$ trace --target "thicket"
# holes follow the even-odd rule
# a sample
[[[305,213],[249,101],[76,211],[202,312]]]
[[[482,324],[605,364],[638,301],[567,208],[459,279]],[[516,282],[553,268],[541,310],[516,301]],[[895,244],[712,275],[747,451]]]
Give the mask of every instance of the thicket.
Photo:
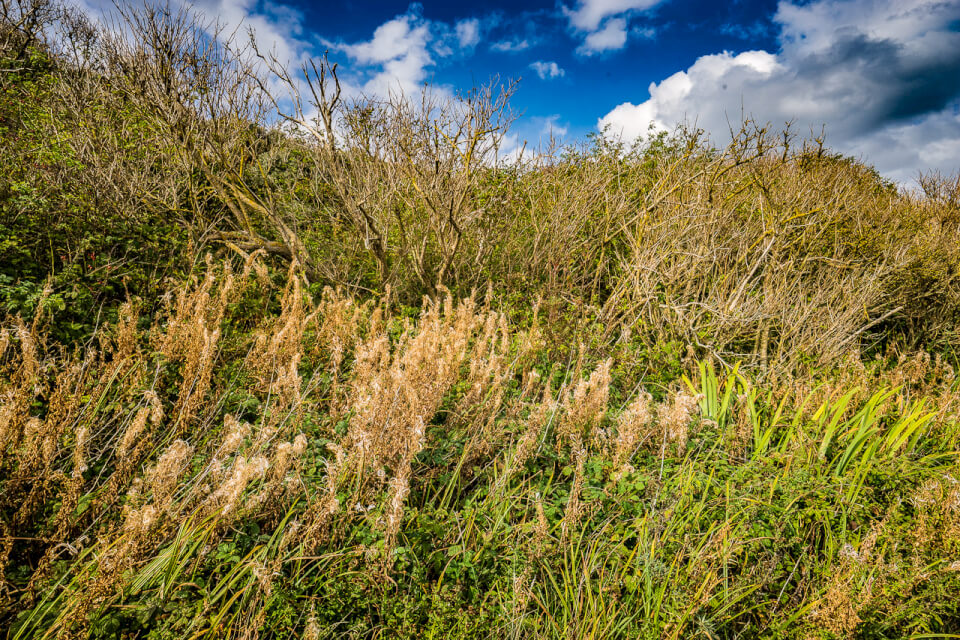
[[[467,93],[378,98],[349,96],[327,57],[291,70],[268,53],[168,7],[121,8],[111,29],[46,0],[0,0],[0,390],[0,626],[10,637],[611,637],[897,637],[960,633],[960,506],[956,358],[960,301],[960,179],[922,175],[918,191],[891,185],[862,163],[831,152],[822,142],[748,122],[724,149],[689,128],[628,145],[597,136],[581,146],[532,152],[515,162],[500,159],[516,84],[495,82]]]

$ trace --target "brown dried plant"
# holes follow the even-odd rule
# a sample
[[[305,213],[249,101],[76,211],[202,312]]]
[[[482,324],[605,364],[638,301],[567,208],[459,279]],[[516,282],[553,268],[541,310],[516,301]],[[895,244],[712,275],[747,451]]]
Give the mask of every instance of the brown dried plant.
[[[674,444],[680,453],[685,451],[692,420],[699,407],[699,399],[685,390],[681,390],[672,394],[670,401],[662,403],[657,406],[657,423],[660,439],[658,446],[662,456],[668,444]]]
[[[612,460],[615,477],[619,477],[629,470],[629,462],[638,448],[648,443],[653,436],[652,424],[653,416],[651,409],[652,396],[642,389],[638,395],[617,418],[616,427],[616,433],[612,448]]]
[[[586,380],[581,380],[563,395],[561,406],[563,412],[557,423],[557,447],[567,444],[575,451],[585,448],[594,448],[599,442],[597,427],[607,411],[611,374],[612,358],[601,362]]]

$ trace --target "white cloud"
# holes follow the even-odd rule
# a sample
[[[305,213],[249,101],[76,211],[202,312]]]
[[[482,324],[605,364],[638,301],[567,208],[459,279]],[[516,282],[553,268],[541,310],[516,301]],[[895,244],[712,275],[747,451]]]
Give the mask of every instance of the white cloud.
[[[650,99],[640,104],[623,103],[601,119],[599,125],[602,129],[609,125],[612,134],[631,140],[646,134],[651,125],[655,131],[665,130],[681,120],[702,115],[690,109],[695,106],[691,99],[703,94],[722,92],[732,83],[742,87],[763,85],[780,66],[775,56],[763,51],[750,51],[734,56],[727,52],[700,57],[687,71],[678,72],[658,83],[652,83],[649,87]],[[739,112],[730,115],[739,117]]]
[[[800,6],[782,1],[775,16],[780,28],[780,52],[751,51],[734,55],[727,52],[700,57],[692,66],[648,87],[650,96],[644,103],[622,103],[599,120],[598,126],[629,139],[646,134],[649,126],[663,130],[687,119],[710,132],[719,144],[727,138],[730,122],[737,123],[744,116],[779,126],[791,121],[798,132],[818,131],[826,124],[828,144],[844,153],[862,157],[892,179],[907,181],[922,169],[938,169],[949,174],[960,169],[960,34],[950,27],[960,18],[960,4],[918,0],[821,0]]]
[[[577,49],[578,54],[588,56],[610,50],[618,50],[624,47],[628,39],[628,18],[632,13],[649,10],[660,4],[664,0],[578,0],[575,9],[560,5],[564,15],[568,18],[570,27],[576,32],[585,33],[584,40]],[[653,37],[654,32],[651,27],[636,29],[632,32],[647,38]]]
[[[529,48],[533,45],[528,40],[524,39],[523,40],[503,41],[496,42],[491,45],[491,49],[499,52],[512,53],[520,52]]]
[[[404,14],[384,23],[376,28],[371,39],[351,44],[345,43],[334,45],[335,49],[344,52],[358,65],[377,67],[364,85],[366,93],[382,95],[398,91],[407,94],[415,92],[427,77],[427,68],[434,64],[434,59],[428,49],[432,36],[429,24],[414,14]]]
[[[460,48],[468,48],[476,46],[480,40],[480,21],[474,18],[458,21],[455,26],[455,31],[459,44]]]
[[[555,114],[543,118],[543,125],[540,132],[542,136],[554,136],[558,138],[563,138],[569,133],[569,126],[560,124],[561,115]]]
[[[587,34],[583,42],[577,49],[577,53],[588,56],[610,50],[617,50],[623,48],[627,40],[626,20],[621,18],[612,18],[605,21],[603,29]]]
[[[921,49],[933,44],[928,40],[960,16],[960,5],[953,1],[931,0],[880,0],[864,1],[821,0],[812,4],[798,5],[787,2],[780,2],[775,19],[781,26],[781,40],[784,52],[794,55],[807,55],[828,49],[838,38],[847,35],[861,34],[873,40],[890,40],[902,43],[908,48]]]
[[[640,27],[638,26],[631,29],[631,33],[641,38],[652,40],[656,38],[657,33],[654,28],[649,26],[645,27]]]
[[[531,153],[527,146],[527,141],[520,138],[519,133],[511,132],[505,135],[495,155],[495,161],[504,164],[511,164],[519,162],[530,157]]]
[[[352,44],[342,44],[339,48],[360,64],[380,64],[392,61],[408,55],[413,51],[425,50],[429,35],[429,28],[423,23],[417,24],[415,16],[407,15],[401,15],[377,27],[371,40]]]
[[[470,55],[494,21],[494,17],[484,19],[470,18],[451,23],[428,20],[422,17],[416,4],[410,10],[378,26],[369,40],[352,43],[326,42],[331,49],[347,54],[355,64],[350,68],[355,75],[365,79],[362,84],[364,92],[371,95],[383,95],[399,92],[409,95],[419,91],[428,79],[431,69],[444,59]],[[450,88],[434,88],[452,96]]]
[[[895,124],[883,128],[871,135],[859,137],[846,143],[844,151],[852,156],[862,158],[873,164],[886,176],[897,181],[908,184],[922,172],[936,170],[948,175],[957,173],[960,169],[960,108],[931,114],[914,122]]]
[[[575,10],[563,5],[562,10],[568,18],[571,26],[577,30],[592,32],[597,30],[601,23],[607,18],[613,16],[618,16],[631,11],[641,11],[651,9],[663,0],[578,0]]]
[[[554,79],[565,75],[565,70],[560,67],[555,61],[535,61],[529,65],[538,75],[541,80]]]

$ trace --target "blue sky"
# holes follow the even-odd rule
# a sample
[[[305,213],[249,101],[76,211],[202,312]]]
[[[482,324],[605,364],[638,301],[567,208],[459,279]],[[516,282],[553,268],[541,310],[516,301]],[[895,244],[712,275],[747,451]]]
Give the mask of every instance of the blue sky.
[[[377,1],[310,2],[303,0],[177,0],[231,27],[252,27],[261,46],[294,63],[329,50],[350,92],[376,95],[400,89],[410,94],[425,82],[443,91],[464,90],[495,77],[522,79],[512,105],[522,116],[514,128],[513,144],[535,144],[551,130],[569,143],[601,130],[630,139],[654,129],[670,129],[681,122],[695,122],[722,145],[732,123],[746,115],[779,128],[789,120],[801,136],[826,127],[828,143],[837,150],[864,159],[895,180],[908,184],[920,171],[938,170],[949,175],[960,171],[960,0],[735,0],[727,3],[696,0],[649,0],[425,1],[417,3]]]
[[[464,3],[442,2],[413,4],[353,1],[321,9],[308,3],[296,5],[303,12],[305,25],[331,43],[369,41],[377,28],[400,16],[414,16],[415,21],[451,25],[476,20],[479,41],[467,51],[446,57],[435,56],[436,64],[427,67],[426,79],[432,83],[461,88],[496,76],[522,79],[513,104],[531,120],[554,123],[574,137],[596,130],[597,119],[627,99],[645,98],[647,86],[693,64],[699,56],[725,50],[738,51],[759,47],[776,47],[776,30],[772,20],[777,2],[768,0],[748,0],[727,4],[689,0],[660,4],[646,11],[630,11],[612,16],[613,21],[623,15],[626,22],[626,43],[621,47],[598,52],[582,48],[588,33],[572,27],[560,4],[545,2],[518,3],[505,1]],[[350,58],[335,50],[333,54],[349,66]]]

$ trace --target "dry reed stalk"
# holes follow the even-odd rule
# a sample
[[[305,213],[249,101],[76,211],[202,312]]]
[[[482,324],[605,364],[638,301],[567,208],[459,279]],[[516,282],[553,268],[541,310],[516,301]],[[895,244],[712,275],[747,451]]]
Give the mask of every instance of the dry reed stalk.
[[[89,614],[116,596],[117,586],[123,583],[123,574],[135,565],[157,542],[156,538],[164,536],[164,531],[169,525],[155,506],[147,505],[137,509],[126,509],[122,527],[114,539],[109,542],[98,558],[95,571],[81,575],[77,591],[82,596],[68,599],[65,603],[64,613],[50,630],[58,638],[83,638],[89,626]]]
[[[669,402],[661,403],[657,408],[657,420],[661,438],[661,454],[665,453],[667,444],[675,444],[681,455],[686,449],[686,445],[689,434],[690,424],[699,406],[699,398],[683,390],[672,394],[672,398]]]
[[[559,405],[552,396],[548,385],[543,385],[541,400],[533,406],[527,418],[523,422],[523,430],[511,453],[505,462],[503,470],[491,492],[491,499],[497,498],[515,474],[519,472],[523,467],[534,455],[541,436],[552,417],[557,413]],[[520,406],[524,400],[539,383],[540,376],[534,371],[530,371],[519,400],[516,404]]]
[[[36,476],[41,480],[32,482],[27,496],[19,495],[20,502],[14,521],[22,524],[28,522],[48,498],[56,494],[61,501],[55,520],[55,538],[64,541],[77,524],[74,514],[84,483],[83,477],[92,425],[96,425],[103,417],[92,414],[90,408],[93,403],[108,396],[112,388],[117,368],[104,364],[92,351],[82,361],[65,365],[53,384],[49,399],[47,415],[43,421],[29,420],[30,430],[24,433],[24,445],[17,461],[18,472],[25,477]],[[94,378],[96,368],[105,369],[98,379]],[[65,468],[69,465],[74,467],[68,476]],[[86,403],[82,400],[84,393],[88,394]]]
[[[960,480],[948,473],[939,478],[933,478],[921,485],[909,499],[911,504],[918,512],[917,522],[910,534],[909,539],[914,564],[919,567],[929,565],[930,559],[926,554],[932,551],[941,556],[938,560],[951,560],[955,558],[957,541],[960,541]]]
[[[459,404],[461,413],[472,408],[487,397],[491,390],[496,390],[502,385],[506,377],[510,372],[506,365],[506,357],[510,342],[510,335],[507,328],[505,316],[482,309],[486,315],[481,332],[472,348],[472,355],[469,365],[469,372],[465,381],[467,390]]]
[[[349,388],[349,427],[341,445],[336,445],[337,462],[329,464],[327,492],[316,499],[308,509],[306,538],[312,545],[323,535],[339,505],[335,497],[341,479],[351,475],[357,479],[351,503],[367,504],[379,490],[386,488],[384,521],[385,554],[382,561],[391,566],[390,551],[402,520],[404,503],[409,490],[413,460],[426,444],[426,425],[436,413],[444,396],[460,377],[462,364],[474,356],[487,361],[475,369],[475,379],[488,379],[502,369],[502,360],[497,352],[506,345],[505,328],[499,316],[479,309],[471,298],[455,303],[449,293],[442,300],[428,301],[416,327],[408,323],[394,346],[390,344],[380,312],[371,315],[369,336],[357,345],[352,379]]]
[[[569,393],[564,393],[561,405],[563,412],[557,424],[558,447],[567,442],[573,451],[582,448],[593,448],[598,444],[599,434],[596,428],[606,412],[611,380],[610,370],[612,365],[612,359],[607,359],[595,369],[587,380],[580,380]]]
[[[127,425],[114,453],[115,467],[90,508],[92,515],[106,512],[119,500],[123,488],[129,485],[134,478],[134,474],[140,467],[144,458],[154,447],[154,433],[162,427],[163,415],[162,403],[154,391],[148,390],[142,395],[146,405],[136,409],[131,418],[127,420]]]
[[[358,347],[354,379],[351,386],[352,414],[345,447],[358,468],[374,472],[380,470],[396,473],[422,448],[424,422],[435,414],[443,396],[459,376],[460,365],[467,357],[469,339],[478,322],[473,301],[469,299],[455,306],[449,295],[442,305],[429,302],[416,330],[409,326],[391,355],[386,335],[373,336]]]
[[[827,629],[839,637],[849,637],[862,622],[859,614],[870,605],[872,600],[881,590],[891,570],[884,561],[882,549],[878,552],[875,548],[879,537],[883,534],[890,514],[874,524],[857,546],[847,543],[840,550],[838,564],[829,577],[824,593],[807,617],[819,628]]]
[[[118,308],[118,321],[112,339],[113,355],[114,359],[122,361],[126,360],[134,355],[137,346],[138,332],[137,326],[139,317],[139,308],[134,302],[128,300]]]
[[[298,372],[298,366],[303,355],[303,335],[315,322],[319,309],[309,310],[307,296],[302,288],[299,266],[294,261],[289,270],[286,285],[281,298],[281,311],[278,317],[261,328],[255,342],[245,362],[245,368],[257,378],[259,389],[277,398],[270,426],[276,426],[286,412],[300,406],[302,381]]]
[[[307,440],[305,435],[299,434],[290,442],[283,442],[277,443],[269,460],[266,481],[261,490],[250,498],[247,506],[249,510],[262,513],[283,504],[282,494],[286,492],[292,497],[294,492],[304,489],[302,484],[296,481],[296,472],[298,464],[307,448]]]
[[[6,356],[6,352],[10,345],[12,340],[9,329],[6,327],[2,327],[0,330],[0,362]]]
[[[17,362],[3,391],[3,403],[0,409],[0,461],[18,444],[22,435],[22,428],[26,420],[29,403],[36,394],[40,367],[37,357],[37,346],[35,337],[30,329],[18,318],[14,324],[15,344],[19,347],[11,358],[11,362]],[[14,341],[9,330],[4,329],[4,353]]]
[[[524,423],[525,428],[517,444],[515,452],[511,462],[511,467],[515,469],[523,466],[535,453],[535,448],[542,433],[552,417],[557,413],[559,406],[552,396],[551,391],[548,384],[544,384],[540,400],[532,409],[527,419]],[[525,390],[534,388],[539,383],[539,374],[532,370],[528,378],[528,385],[525,385]]]
[[[168,359],[182,365],[182,381],[171,416],[176,427],[174,436],[184,434],[202,404],[209,388],[221,334],[220,328],[227,306],[241,292],[246,282],[238,283],[228,261],[219,272],[212,265],[209,255],[206,275],[198,285],[187,288],[173,297],[170,316],[163,330],[154,331],[157,338],[156,349]],[[221,279],[215,290],[219,274]]]
[[[307,353],[313,358],[329,357],[328,369],[331,375],[330,399],[332,413],[339,413],[347,411],[343,404],[348,401],[341,396],[340,389],[342,370],[346,356],[355,351],[361,339],[361,333],[366,325],[373,325],[372,333],[380,332],[376,322],[369,318],[371,303],[360,305],[351,297],[328,287],[323,292],[317,307],[318,318],[314,342]],[[381,313],[383,308],[379,307],[374,313]]]
[[[174,440],[159,457],[155,465],[146,475],[152,494],[153,505],[163,510],[169,508],[172,501],[174,492],[177,487],[179,480],[193,453],[193,448],[183,440]]]
[[[570,491],[565,508],[563,520],[561,526],[561,544],[569,540],[579,523],[584,510],[581,500],[581,495],[585,481],[584,470],[587,453],[585,447],[581,446],[572,451],[574,466],[573,478]]]
[[[309,553],[318,547],[324,541],[330,530],[333,517],[340,511],[340,504],[336,494],[347,471],[346,467],[347,455],[343,448],[333,442],[327,445],[334,452],[334,459],[326,462],[326,469],[325,484],[319,496],[310,502],[304,514],[304,532],[301,544],[303,549]]]
[[[646,443],[653,435],[650,427],[653,421],[651,409],[652,396],[642,389],[638,395],[618,417],[616,437],[613,443],[612,462],[616,479],[629,470],[629,462],[638,448]]]

